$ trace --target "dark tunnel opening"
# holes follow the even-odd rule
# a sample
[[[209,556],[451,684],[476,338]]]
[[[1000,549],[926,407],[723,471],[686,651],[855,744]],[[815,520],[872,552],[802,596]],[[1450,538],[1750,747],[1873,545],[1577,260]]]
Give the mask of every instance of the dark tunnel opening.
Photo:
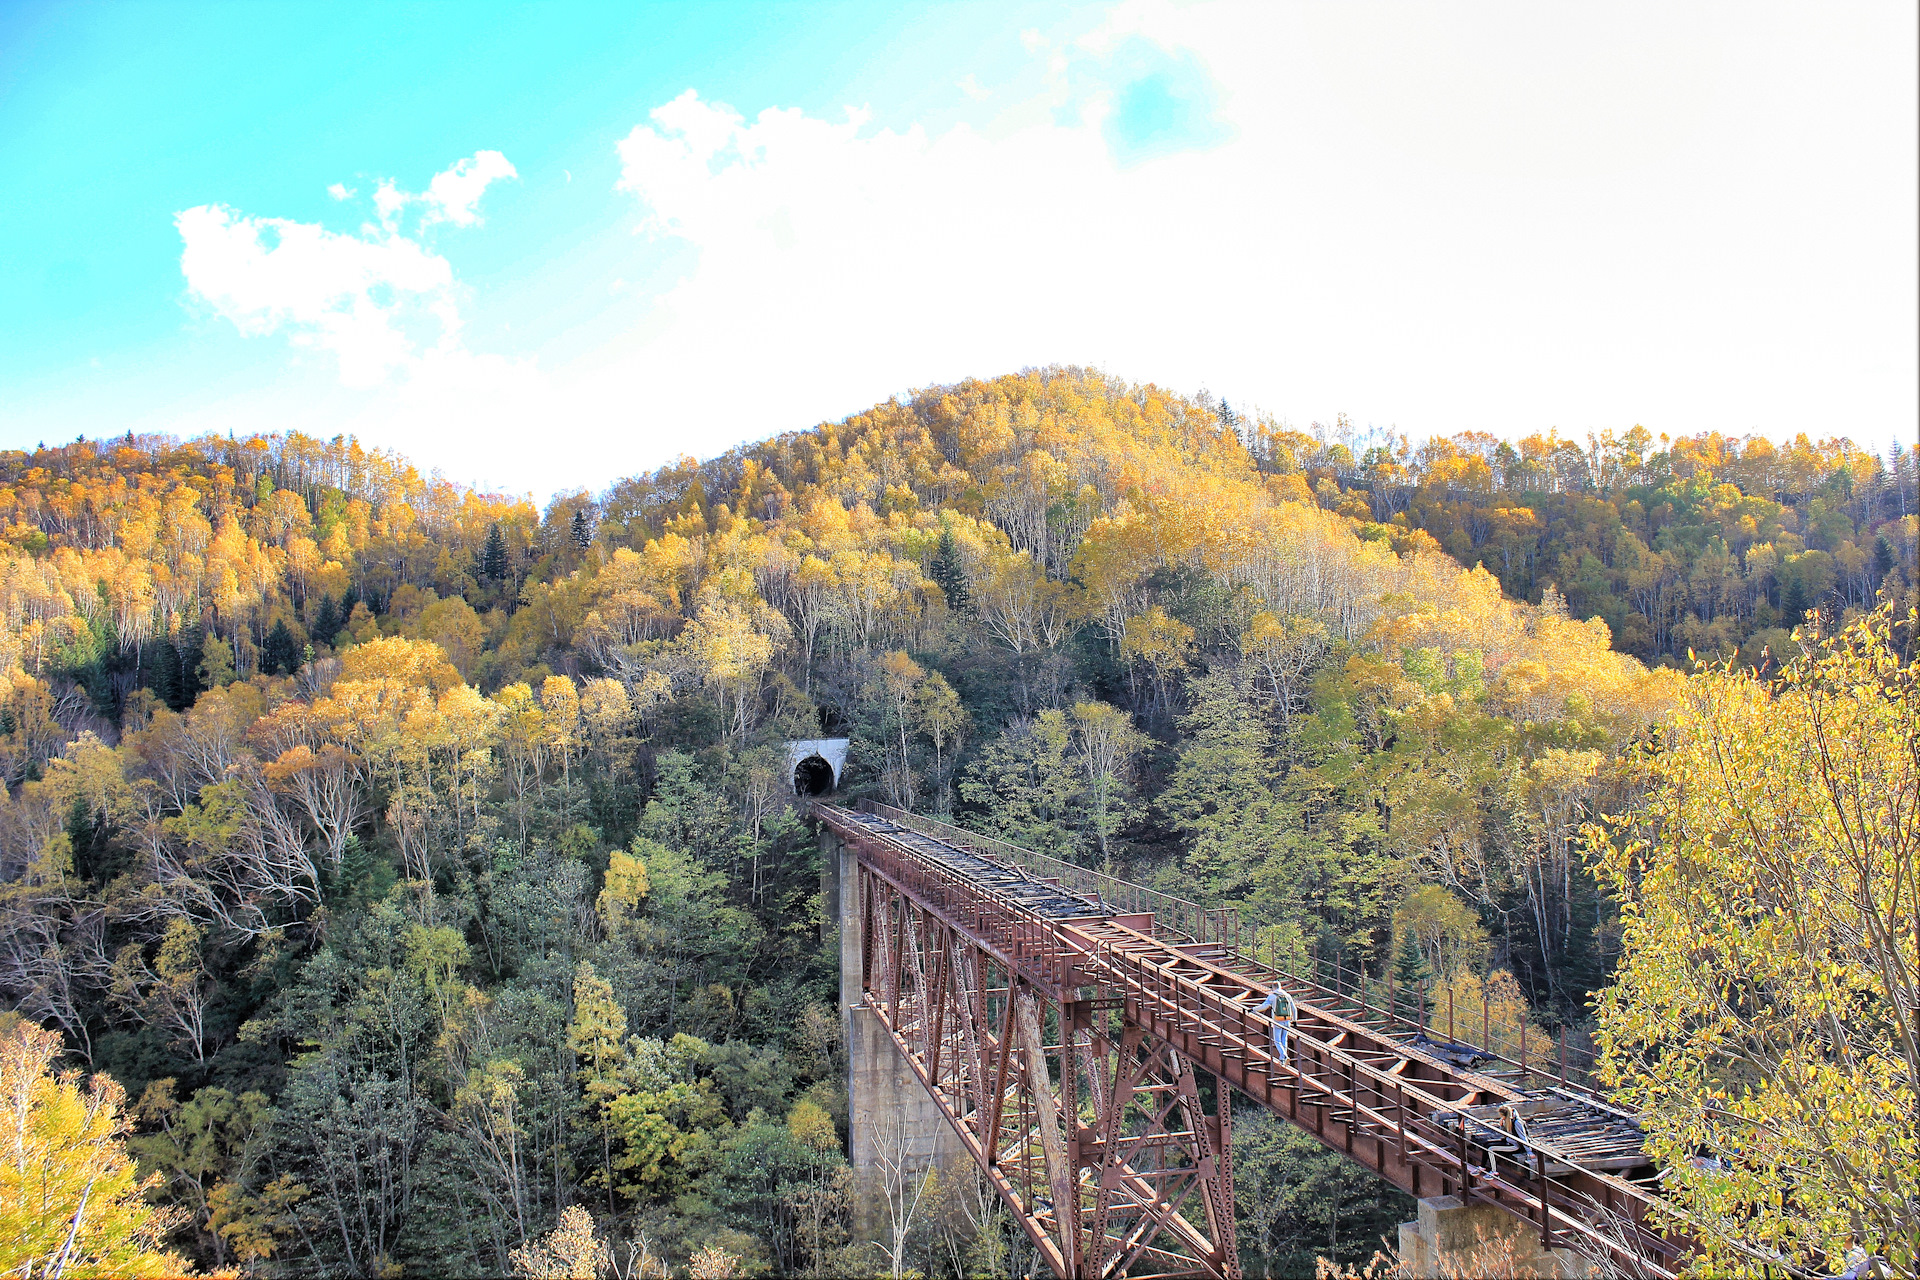
[[[819,755],[811,755],[800,761],[795,767],[793,779],[794,789],[797,795],[807,797],[825,795],[833,789],[833,773],[831,765]]]

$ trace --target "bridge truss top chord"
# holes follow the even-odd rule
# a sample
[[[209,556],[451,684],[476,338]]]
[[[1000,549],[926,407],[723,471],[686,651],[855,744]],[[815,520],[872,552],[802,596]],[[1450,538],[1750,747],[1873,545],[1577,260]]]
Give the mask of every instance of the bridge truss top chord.
[[[1495,1205],[1537,1230],[1544,1246],[1574,1249],[1621,1275],[1670,1278],[1682,1263],[1688,1241],[1657,1231],[1658,1183],[1632,1119],[1592,1092],[1521,1071],[1512,1079],[1473,1068],[1496,1057],[1450,1040],[1442,1042],[1357,998],[1261,965],[1234,947],[1231,920],[1184,900],[1058,863],[1059,875],[1035,874],[1036,855],[867,801],[855,810],[816,801],[813,814],[855,854],[858,870],[850,910],[860,932],[862,997],[1036,1248],[1060,1277],[1197,1275],[1237,1278],[1231,1162],[1232,1093],[1238,1092],[1415,1196],[1451,1195]],[[1253,1010],[1279,982],[1299,1005],[1285,1062],[1274,1051],[1271,1020]]]

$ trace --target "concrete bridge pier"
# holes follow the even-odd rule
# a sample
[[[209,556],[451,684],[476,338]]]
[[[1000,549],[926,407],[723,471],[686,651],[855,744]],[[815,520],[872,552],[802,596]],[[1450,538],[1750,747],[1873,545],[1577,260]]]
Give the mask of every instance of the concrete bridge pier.
[[[876,1014],[862,1006],[862,941],[856,857],[829,829],[821,827],[822,898],[839,925],[841,965],[840,1007],[848,1052],[850,1160],[855,1177],[853,1238],[887,1246],[899,1198],[911,1201],[918,1178],[930,1167],[944,1167],[969,1159],[954,1130],[893,1043]],[[917,1222],[934,1207],[923,1202]]]
[[[1399,1225],[1398,1251],[1406,1275],[1417,1280],[1438,1280],[1443,1277],[1494,1274],[1550,1278],[1554,1280],[1584,1280],[1604,1274],[1591,1259],[1570,1248],[1544,1248],[1538,1231],[1501,1209],[1482,1202],[1464,1202],[1454,1195],[1419,1199],[1417,1220]],[[1507,1248],[1512,1249],[1510,1270],[1505,1261]]]

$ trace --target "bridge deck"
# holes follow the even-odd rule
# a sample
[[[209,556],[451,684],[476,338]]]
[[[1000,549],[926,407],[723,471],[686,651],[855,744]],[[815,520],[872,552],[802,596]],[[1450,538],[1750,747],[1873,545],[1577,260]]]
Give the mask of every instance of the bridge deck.
[[[1023,869],[937,839],[874,814],[847,810],[846,817],[867,831],[887,837],[980,886],[994,891],[1041,918],[1055,920],[1112,914],[1097,897],[1074,894],[1054,882],[1032,875]]]

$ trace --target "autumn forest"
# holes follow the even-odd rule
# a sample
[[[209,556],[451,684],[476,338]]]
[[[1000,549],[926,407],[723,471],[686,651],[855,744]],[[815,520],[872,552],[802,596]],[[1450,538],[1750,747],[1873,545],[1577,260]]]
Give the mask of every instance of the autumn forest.
[[[922,390],[838,421],[559,497],[546,506],[460,487],[355,439],[121,437],[0,454],[0,1084],[60,1187],[0,1210],[36,1276],[65,1248],[81,1190],[99,1206],[74,1274],[563,1275],[595,1249],[605,1275],[866,1274],[888,1265],[852,1232],[838,954],[817,852],[783,743],[850,738],[844,790],[1239,912],[1262,953],[1452,994],[1569,1051],[1662,1121],[1649,1132],[1685,1168],[1676,1195],[1812,1267],[1860,1242],[1914,1265],[1914,1034],[1897,1013],[1917,984],[1911,931],[1851,928],[1858,902],[1913,911],[1916,771],[1912,612],[1920,602],[1920,476],[1911,451],[1874,455],[1835,432],[1792,440],[1611,432],[1411,439],[1339,421],[1305,427],[1073,367]],[[1236,1121],[1239,1250],[1252,1275],[1365,1263],[1412,1202],[1267,1115]],[[1025,1275],[1022,1238],[964,1178],[944,1178],[909,1233],[904,1265],[926,1276]],[[1772,973],[1749,937],[1786,902],[1834,924],[1774,943],[1803,968]],[[1765,1063],[1822,1076],[1831,1116],[1780,1099]],[[1712,1018],[1700,1002],[1731,973],[1778,995]],[[1734,1175],[1685,1161],[1716,1144],[1755,1153]],[[1807,1156],[1843,1131],[1863,1145],[1845,1168]],[[1732,923],[1679,947],[1703,912]],[[1659,1048],[1682,1025],[1699,1060]],[[1764,835],[1729,816],[1771,810]],[[1711,1064],[1744,1054],[1733,1086]]]

